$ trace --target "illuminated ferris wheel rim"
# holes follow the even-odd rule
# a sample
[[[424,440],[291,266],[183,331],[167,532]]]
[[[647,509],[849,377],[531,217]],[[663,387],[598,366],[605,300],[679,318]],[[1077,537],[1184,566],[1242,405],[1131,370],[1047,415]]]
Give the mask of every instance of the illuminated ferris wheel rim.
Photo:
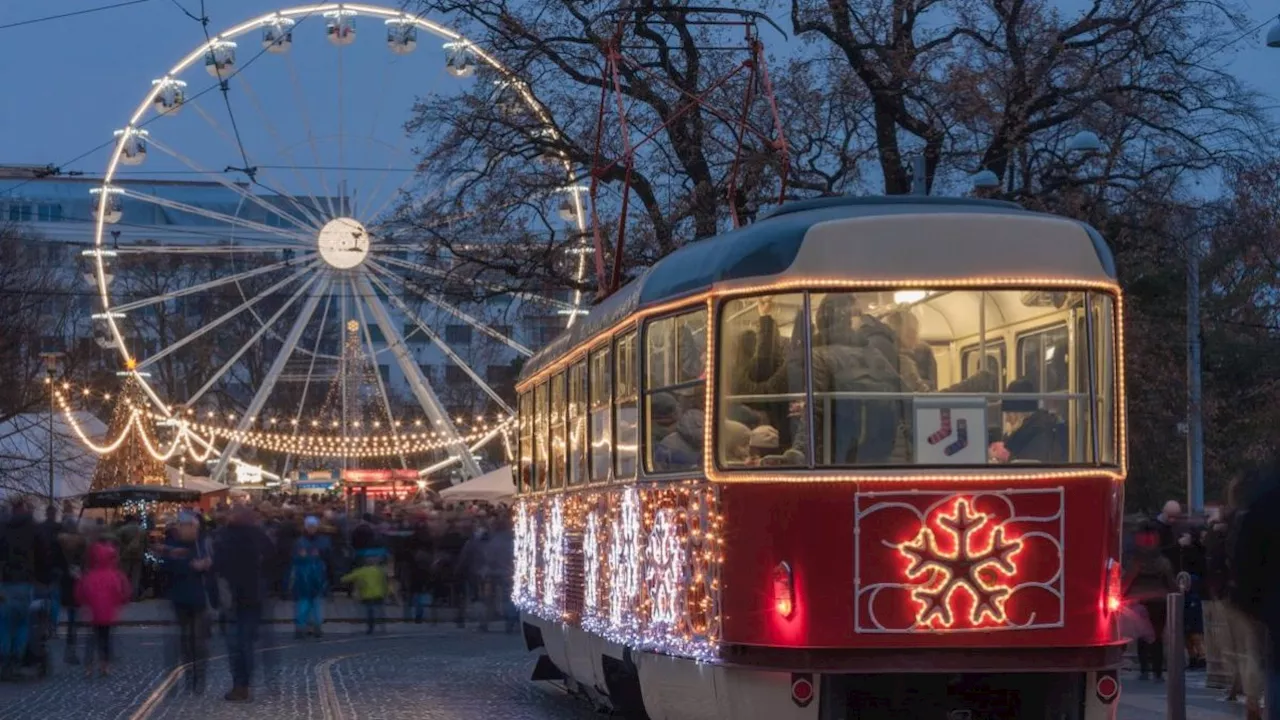
[[[522,79],[472,40],[453,29],[418,15],[387,7],[358,3],[321,3],[274,10],[210,36],[154,82],[117,137],[100,187],[93,189],[97,197],[94,238],[93,268],[104,312],[94,317],[104,321],[125,365],[163,416],[174,417],[181,405],[166,403],[146,379],[147,373],[139,371],[139,359],[131,353],[117,319],[126,316],[112,303],[108,271],[103,258],[115,254],[105,249],[113,196],[123,190],[113,183],[128,149],[139,140],[156,144],[142,127],[164,115],[163,111],[142,122],[164,92],[187,85],[179,77],[203,58],[207,64],[216,52],[235,47],[235,40],[255,31],[271,29],[285,34],[286,43],[264,41],[264,51],[276,52],[274,45],[290,48],[292,27],[302,20],[318,15],[339,21],[365,16],[384,19],[388,28],[418,28],[446,41],[445,49],[459,50],[487,65],[499,75],[505,90],[514,90],[521,103],[542,123],[544,132],[554,139],[560,134],[546,109],[535,99]],[[326,234],[335,224],[356,223],[345,215],[331,217],[317,235],[317,254],[328,266],[327,274],[317,285],[333,284],[328,275],[347,269],[337,255],[326,251]],[[570,202],[579,234],[585,231],[582,195],[584,188],[574,183],[573,165],[565,158],[554,158],[563,168]],[[496,431],[452,458],[423,470],[423,475],[456,463],[475,466],[470,452],[499,436]],[[218,452],[210,440],[188,430],[187,434],[212,452],[222,456],[217,470],[220,475],[239,448],[239,442]],[[581,313],[582,292],[576,291],[565,312],[570,326]],[[235,78],[243,68],[237,64],[213,71],[221,83]],[[417,43],[416,36],[410,36],[405,49],[392,48],[397,54],[412,51]],[[577,274],[580,278],[587,269],[585,253],[579,253]],[[473,380],[493,395],[491,388],[466,367]],[[457,434],[446,412],[443,421]],[[353,267],[361,264],[368,253],[367,248]],[[334,42],[342,46],[351,41],[345,39]],[[263,330],[273,323],[262,322]]]

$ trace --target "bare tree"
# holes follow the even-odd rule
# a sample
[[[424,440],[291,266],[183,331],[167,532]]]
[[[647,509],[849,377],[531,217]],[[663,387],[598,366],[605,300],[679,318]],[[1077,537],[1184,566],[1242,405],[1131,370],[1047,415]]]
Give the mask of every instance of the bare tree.
[[[1125,191],[1150,176],[1216,167],[1255,153],[1262,124],[1255,96],[1225,69],[1224,39],[1238,38],[1248,25],[1237,7],[1227,2],[1186,3],[1179,0],[1094,0],[1083,12],[1067,17],[1045,0],[877,0],[870,2],[791,0],[794,31],[838,51],[870,96],[875,143],[886,193],[907,193],[910,183],[908,152],[923,152],[929,186],[941,177],[956,185],[968,174],[987,168],[1001,178],[1005,195],[1023,199],[1087,185],[1096,192]],[[1067,140],[1082,129],[1097,132],[1108,150],[1101,159],[1088,160],[1067,154]]]

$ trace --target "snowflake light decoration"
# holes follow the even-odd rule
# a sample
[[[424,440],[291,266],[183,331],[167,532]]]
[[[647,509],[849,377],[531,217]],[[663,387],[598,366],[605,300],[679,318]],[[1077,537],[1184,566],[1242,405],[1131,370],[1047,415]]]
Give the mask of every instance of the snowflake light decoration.
[[[560,597],[564,574],[564,532],[563,497],[558,496],[552,501],[548,518],[543,527],[543,540],[541,550],[543,571],[542,584],[542,604],[558,616],[562,611]]]
[[[628,488],[623,492],[619,515],[615,517],[609,541],[609,566],[613,574],[609,587],[609,616],[611,627],[625,634],[630,631],[636,620],[634,606],[638,599],[640,586],[641,544],[641,512],[639,496],[636,488]]]
[[[583,537],[584,585],[583,601],[584,613],[589,619],[598,615],[600,607],[600,593],[599,589],[601,564],[600,549],[600,524],[598,512],[592,511],[587,515]]]
[[[916,626],[950,628],[956,624],[954,596],[964,590],[973,600],[967,621],[975,628],[987,620],[996,625],[1007,624],[1005,604],[1011,592],[1010,587],[999,579],[1001,573],[1009,577],[1017,574],[1014,558],[1023,548],[1021,540],[1009,538],[1003,525],[995,522],[989,514],[977,511],[968,499],[960,498],[951,512],[939,515],[937,522],[941,533],[936,533],[926,522],[912,539],[895,547],[910,562],[906,570],[907,579],[919,582],[911,591],[911,596],[919,605],[916,620]],[[946,538],[940,545],[939,534]]]
[[[684,548],[680,537],[676,510],[667,507],[656,513],[647,544],[646,583],[652,602],[650,617],[652,623],[668,627],[674,626],[681,617],[681,601],[686,566]]]

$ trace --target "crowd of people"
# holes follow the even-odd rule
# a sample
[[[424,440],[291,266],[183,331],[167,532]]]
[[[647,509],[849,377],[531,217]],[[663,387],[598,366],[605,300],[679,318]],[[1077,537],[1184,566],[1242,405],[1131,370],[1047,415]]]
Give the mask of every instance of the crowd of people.
[[[172,609],[181,661],[191,666],[186,678],[192,691],[203,692],[208,642],[219,629],[226,640],[233,681],[226,700],[248,701],[260,628],[270,619],[272,601],[292,601],[296,638],[322,636],[327,602],[344,593],[360,605],[366,633],[374,634],[390,606],[400,609],[402,620],[420,623],[444,619],[465,627],[468,606],[476,600],[485,602],[476,630],[487,631],[491,620],[502,620],[507,632],[514,632],[518,617],[510,599],[514,548],[508,508],[481,504],[405,503],[385,505],[379,512],[350,517],[343,500],[279,496],[256,504],[222,505],[205,514],[194,508],[169,508],[162,514],[130,515],[110,524],[102,518],[82,520],[65,511],[61,521],[53,507],[39,523],[26,500],[15,500],[0,519],[0,680],[20,679],[34,663],[47,662],[47,640],[55,636],[65,618],[65,663],[83,664],[87,675],[109,675],[113,656],[112,632],[127,604],[146,595],[165,599]],[[77,641],[84,629],[90,630],[82,645]]]
[[[1206,683],[1220,685],[1223,701],[1243,702],[1246,719],[1260,719],[1268,705],[1274,718],[1280,715],[1280,669],[1275,666],[1280,654],[1280,586],[1275,585],[1280,537],[1273,519],[1280,510],[1280,467],[1259,470],[1230,484],[1224,506],[1210,510],[1204,518],[1189,518],[1177,501],[1168,501],[1158,515],[1140,520],[1126,537],[1124,583],[1127,606],[1126,632],[1137,639],[1140,679],[1162,681],[1166,663],[1184,662],[1189,670],[1214,669]],[[1168,628],[1167,596],[1175,591],[1184,593],[1183,626]],[[1169,657],[1165,641],[1170,632],[1180,633],[1185,641],[1185,657]]]

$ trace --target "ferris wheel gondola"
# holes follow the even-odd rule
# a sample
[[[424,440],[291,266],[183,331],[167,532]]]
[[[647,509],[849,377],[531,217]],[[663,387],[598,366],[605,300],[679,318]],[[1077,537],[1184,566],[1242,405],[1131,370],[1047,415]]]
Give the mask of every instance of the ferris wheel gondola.
[[[433,21],[392,8],[339,5],[284,8],[231,27],[198,47],[161,77],[120,131],[95,202],[95,248],[85,253],[103,300],[99,343],[115,348],[154,403],[158,415],[172,418],[175,407],[188,412],[215,397],[234,408],[232,426],[192,432],[215,458],[214,475],[220,478],[241,451],[273,452],[272,447],[297,447],[267,432],[264,423],[300,429],[324,411],[310,398],[356,365],[374,369],[359,380],[370,397],[349,401],[341,390],[342,416],[327,423],[340,431],[321,442],[338,455],[369,457],[370,449],[427,473],[455,467],[463,478],[480,473],[475,451],[506,436],[514,410],[463,345],[472,330],[517,356],[530,357],[532,350],[479,309],[449,298],[445,289],[453,269],[445,254],[413,255],[422,241],[397,235],[383,225],[390,204],[402,198],[412,173],[399,188],[384,186],[385,170],[371,188],[349,178],[351,143],[383,147],[384,157],[403,157],[397,146],[344,123],[344,97],[374,84],[345,77],[360,70],[355,28],[358,15],[384,20],[387,58],[413,53],[423,31],[444,41],[449,74],[466,79],[481,65],[502,84],[495,100],[501,113],[520,113],[545,125],[538,131],[540,145],[551,146],[558,139],[549,118],[520,79],[467,38]],[[275,118],[265,106],[274,94],[255,90],[252,78],[281,62],[299,100],[306,100],[296,69],[336,61],[327,98],[336,95],[337,134],[315,133],[305,102]],[[257,164],[241,137],[256,137],[244,114],[231,133],[185,88],[200,64],[217,81],[212,89],[235,94],[239,108],[252,108],[285,164]],[[201,178],[170,194],[119,181],[120,167],[145,162]],[[109,227],[136,214],[141,220],[181,218],[190,239],[121,238]],[[500,419],[478,428],[461,428],[444,394],[471,386]],[[514,298],[570,325],[581,313],[582,294],[564,299],[521,293]],[[338,183],[332,186],[324,162],[302,163],[293,154],[316,149],[322,138],[338,146]],[[170,117],[187,104],[194,111],[181,120],[211,127],[208,144],[169,130]],[[432,348],[457,374],[439,378],[409,346]],[[324,22],[324,36],[339,52],[294,33],[306,21]],[[370,423],[347,417],[349,405],[367,401],[382,420]],[[173,336],[142,337],[161,315],[169,325],[190,325]],[[564,217],[575,233],[585,233],[577,191],[568,197],[574,213]],[[260,37],[262,53],[238,58],[237,40]],[[539,160],[561,168],[568,184],[576,174],[566,160],[547,154]],[[234,207],[199,199],[211,187],[234,199]],[[364,431],[371,427],[395,428],[409,415],[418,419],[376,437]],[[411,441],[409,427],[421,427],[438,439]],[[149,277],[171,273],[163,282],[139,283],[138,268]],[[280,137],[292,129],[300,140],[290,145]],[[405,455],[425,448],[433,454],[415,459]],[[585,274],[585,258],[576,257],[579,276]]]

